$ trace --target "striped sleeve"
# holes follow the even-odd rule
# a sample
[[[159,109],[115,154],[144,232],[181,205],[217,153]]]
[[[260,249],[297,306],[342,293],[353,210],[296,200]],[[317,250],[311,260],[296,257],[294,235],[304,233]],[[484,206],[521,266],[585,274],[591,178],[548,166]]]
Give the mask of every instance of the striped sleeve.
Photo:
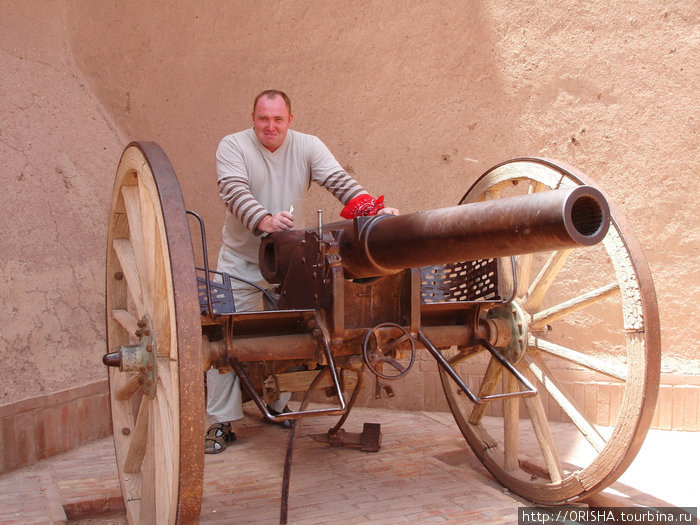
[[[362,186],[345,171],[324,143],[319,138],[312,135],[304,135],[309,141],[309,156],[312,176],[312,180],[328,191],[344,205],[352,199],[364,193],[368,193]]]
[[[343,170],[342,169],[331,174],[322,181],[320,183],[322,187],[326,189],[344,204],[361,194],[367,193],[360,184],[356,181]]]
[[[247,228],[254,231],[259,221],[269,213],[254,197],[250,191],[247,179],[238,177],[225,177],[218,180],[219,191],[221,198],[231,213]]]

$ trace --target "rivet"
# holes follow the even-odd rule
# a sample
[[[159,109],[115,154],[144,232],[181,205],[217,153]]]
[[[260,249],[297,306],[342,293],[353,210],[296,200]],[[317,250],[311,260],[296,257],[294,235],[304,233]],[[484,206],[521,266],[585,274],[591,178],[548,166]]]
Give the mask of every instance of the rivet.
[[[124,276],[123,272],[119,271],[117,271],[116,273],[115,271],[114,278],[117,280],[122,280]]]
[[[130,429],[125,427],[121,429],[121,433],[124,435],[129,435],[131,431],[130,430]]]

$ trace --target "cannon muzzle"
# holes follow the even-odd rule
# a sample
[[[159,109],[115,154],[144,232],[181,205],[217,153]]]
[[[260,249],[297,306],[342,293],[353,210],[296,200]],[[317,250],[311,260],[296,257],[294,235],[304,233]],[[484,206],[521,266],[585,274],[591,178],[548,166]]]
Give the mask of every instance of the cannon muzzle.
[[[578,186],[574,188],[548,191],[396,216],[384,215],[360,218],[328,224],[322,228],[337,240],[345,278],[364,278],[392,274],[408,268],[493,258],[592,245],[602,240],[607,232],[610,221],[608,204],[602,192],[590,186]],[[260,252],[260,264],[263,277],[269,282],[283,283],[293,251],[306,235],[303,230],[271,233],[262,242]]]

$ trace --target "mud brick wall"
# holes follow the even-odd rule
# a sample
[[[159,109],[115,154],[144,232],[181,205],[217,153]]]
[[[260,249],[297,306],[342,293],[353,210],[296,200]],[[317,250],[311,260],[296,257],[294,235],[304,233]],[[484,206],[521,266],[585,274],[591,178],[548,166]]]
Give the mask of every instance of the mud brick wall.
[[[18,468],[32,464],[39,460],[64,452],[82,444],[107,436],[111,434],[111,422],[107,381],[106,380],[27,399],[0,407],[0,474]]]

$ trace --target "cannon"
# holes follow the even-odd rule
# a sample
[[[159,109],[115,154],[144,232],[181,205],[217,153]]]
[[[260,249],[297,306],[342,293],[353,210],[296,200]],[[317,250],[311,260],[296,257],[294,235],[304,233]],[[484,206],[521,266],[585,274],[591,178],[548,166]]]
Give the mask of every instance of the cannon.
[[[456,206],[401,215],[365,217],[325,225],[320,217],[316,228],[270,234],[260,244],[260,268],[267,281],[280,285],[275,310],[236,312],[229,276],[209,269],[203,222],[196,213],[186,210],[175,174],[165,153],[153,142],[136,142],[126,146],[117,169],[109,216],[106,270],[107,354],[114,439],[122,494],[130,523],[187,523],[199,520],[204,464],[204,371],[211,367],[236,371],[246,394],[270,421],[293,420],[287,454],[289,460],[297,426],[306,418],[336,416],[340,420],[319,440],[377,450],[381,438],[377,427],[369,425],[355,441],[344,434],[343,425],[367,377],[376,379],[375,394],[392,393],[389,382],[409,374],[417,351],[426,351],[436,362],[448,406],[468,445],[493,476],[512,492],[539,504],[556,505],[584,500],[613,483],[632,462],[652,421],[660,374],[660,326],[653,282],[641,249],[620,211],[588,177],[562,163],[540,158],[516,158],[492,167],[471,186]],[[581,464],[564,464],[559,457],[550,405],[578,429],[592,450]],[[603,384],[614,408],[603,421],[582,398],[572,375]],[[270,414],[266,405],[285,391],[304,393],[292,413]],[[200,224],[203,266],[196,266],[191,230]],[[286,521],[286,499],[291,461],[285,463],[281,520]],[[310,403],[323,390],[331,403]]]

